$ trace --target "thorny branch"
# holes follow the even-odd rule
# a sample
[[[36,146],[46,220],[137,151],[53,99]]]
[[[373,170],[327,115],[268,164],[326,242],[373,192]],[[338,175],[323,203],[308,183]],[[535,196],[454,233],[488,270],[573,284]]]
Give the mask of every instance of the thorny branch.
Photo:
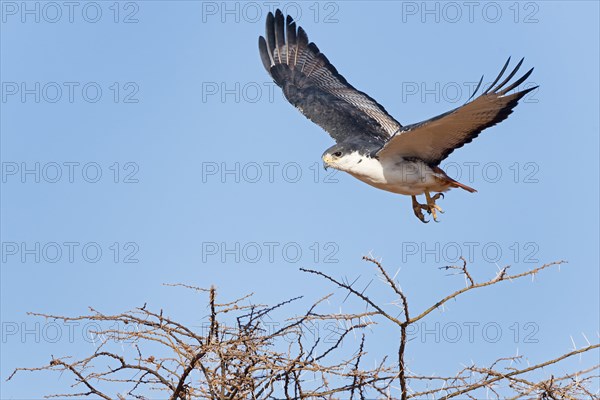
[[[371,257],[362,258],[372,264],[395,298],[392,303],[401,307],[402,315],[397,317],[367,294],[368,284],[362,291],[356,288],[356,281],[335,278],[318,270],[300,269],[335,284],[348,296],[353,296],[366,306],[366,311],[329,314],[319,314],[316,310],[332,299],[333,293],[325,296],[310,306],[304,314],[290,318],[274,329],[265,322],[274,319],[273,314],[301,298],[295,297],[272,306],[253,304],[249,295],[224,303],[218,303],[216,288],[205,289],[184,284],[167,285],[195,291],[200,296],[208,294],[208,327],[206,331],[196,329],[174,320],[163,313],[149,310],[146,305],[121,314],[106,315],[90,307],[90,314],[74,317],[35,313],[29,315],[66,322],[85,321],[111,325],[93,333],[98,340],[96,351],[88,357],[79,360],[52,357],[48,365],[31,368],[17,368],[6,380],[11,380],[21,372],[56,371],[72,375],[74,393],[53,394],[46,397],[143,398],[156,397],[156,391],[173,400],[210,399],[335,398],[343,397],[408,399],[415,398],[479,398],[483,396],[501,398],[575,399],[598,397],[599,365],[594,365],[574,372],[549,374],[548,368],[576,355],[598,351],[600,344],[591,344],[524,368],[514,368],[522,356],[499,358],[488,367],[470,365],[450,377],[411,373],[406,363],[409,326],[425,318],[448,301],[473,290],[533,275],[565,262],[554,262],[513,275],[507,275],[508,267],[502,268],[494,278],[478,283],[468,270],[466,260],[459,266],[442,267],[465,276],[466,286],[447,295],[411,318],[407,297],[398,283],[378,261]],[[369,348],[366,328],[388,322],[397,332],[397,363],[388,363],[387,356],[369,368],[364,367]],[[330,322],[340,327],[335,338],[326,340],[310,328],[320,322]],[[111,348],[122,343],[132,344],[133,355]],[[359,343],[349,334],[362,330]],[[356,351],[348,353],[348,344]],[[546,377],[539,378],[542,370]]]

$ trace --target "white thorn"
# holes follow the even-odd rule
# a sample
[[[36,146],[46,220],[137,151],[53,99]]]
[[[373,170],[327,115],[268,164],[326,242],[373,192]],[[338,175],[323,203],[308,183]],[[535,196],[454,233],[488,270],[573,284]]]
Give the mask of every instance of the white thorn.
[[[582,332],[582,334],[586,341],[589,347],[591,344],[584,332]]]

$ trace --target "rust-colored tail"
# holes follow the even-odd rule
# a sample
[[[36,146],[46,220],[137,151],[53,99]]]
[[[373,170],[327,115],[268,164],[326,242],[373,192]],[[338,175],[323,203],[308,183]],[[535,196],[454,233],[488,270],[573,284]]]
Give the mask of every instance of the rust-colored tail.
[[[444,178],[452,187],[461,188],[471,193],[477,192],[477,190],[471,187],[461,183],[455,180],[450,177],[440,168],[436,166],[431,168],[434,172],[438,173],[444,177]]]
[[[469,186],[463,184],[459,182],[452,179],[451,180],[452,184],[467,191],[471,193],[476,192],[477,192],[477,190]]]

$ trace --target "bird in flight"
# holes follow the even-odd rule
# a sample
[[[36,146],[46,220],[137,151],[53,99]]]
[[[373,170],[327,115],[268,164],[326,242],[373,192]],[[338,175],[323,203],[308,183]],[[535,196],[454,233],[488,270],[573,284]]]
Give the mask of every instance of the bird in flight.
[[[481,85],[482,77],[473,94],[463,106],[424,121],[404,126],[394,119],[384,108],[368,95],[354,88],[336,69],[314,43],[309,43],[307,33],[288,15],[286,19],[279,9],[274,14],[270,12],[266,20],[266,37],[259,37],[259,50],[262,63],[277,85],[281,87],[287,100],[305,116],[328,132],[336,143],[322,154],[324,168],[330,167],[346,172],[358,179],[379,189],[412,197],[412,206],[415,216],[426,223],[424,210],[437,222],[437,212],[444,212],[435,202],[449,189],[460,188],[472,193],[476,190],[451,178],[438,165],[455,150],[470,142],[484,130],[506,119],[521,98],[538,86],[510,93],[529,77],[533,68],[509,85],[524,59],[499,83],[510,62],[509,58],[496,79],[479,97],[472,99]],[[416,195],[425,195],[425,204],[418,203]]]

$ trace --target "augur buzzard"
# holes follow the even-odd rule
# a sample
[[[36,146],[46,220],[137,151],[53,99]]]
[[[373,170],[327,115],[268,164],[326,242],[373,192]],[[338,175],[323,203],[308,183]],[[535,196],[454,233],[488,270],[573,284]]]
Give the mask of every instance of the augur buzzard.
[[[513,93],[509,92],[528,79],[534,68],[509,85],[521,65],[522,59],[504,80],[500,81],[510,62],[509,58],[496,79],[480,96],[472,100],[481,85],[482,78],[474,92],[465,105],[422,122],[403,126],[372,98],[349,84],[314,43],[308,41],[307,33],[288,15],[285,20],[281,11],[277,10],[275,14],[269,13],[266,22],[266,38],[259,36],[259,51],[264,66],[277,85],[281,87],[287,100],[309,119],[323,128],[337,143],[322,154],[324,168],[331,167],[345,172],[374,187],[395,193],[412,196],[412,206],[415,214],[422,222],[426,222],[423,211],[427,211],[437,222],[437,211],[443,212],[435,201],[451,188],[459,188],[475,193],[475,189],[451,179],[439,166],[440,162],[456,149],[473,140],[481,131],[506,119],[521,98],[536,88],[532,87]],[[417,203],[416,195],[425,194],[426,204]]]

